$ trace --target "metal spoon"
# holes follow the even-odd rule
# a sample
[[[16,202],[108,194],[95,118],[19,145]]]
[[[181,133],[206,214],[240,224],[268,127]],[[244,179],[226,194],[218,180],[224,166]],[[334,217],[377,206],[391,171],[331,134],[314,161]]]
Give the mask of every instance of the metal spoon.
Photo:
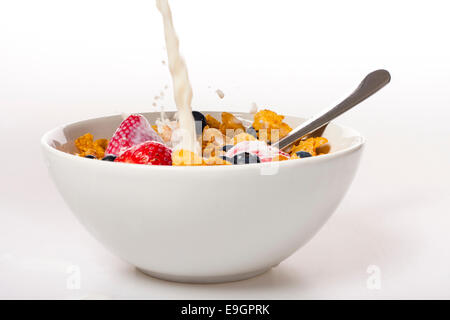
[[[332,108],[326,110],[306,121],[294,129],[285,137],[277,142],[276,142],[271,145],[280,149],[281,150],[286,148],[305,135],[310,134],[317,129],[321,129],[331,121],[366,99],[378,91],[390,82],[391,77],[388,71],[381,69],[368,74],[362,81],[356,90],[340,103]]]

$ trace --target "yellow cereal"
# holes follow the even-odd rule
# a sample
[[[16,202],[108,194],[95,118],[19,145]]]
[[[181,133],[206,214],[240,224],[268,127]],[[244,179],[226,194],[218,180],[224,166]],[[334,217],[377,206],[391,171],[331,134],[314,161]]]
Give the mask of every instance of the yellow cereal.
[[[220,127],[220,131],[224,134],[226,134],[227,130],[231,130],[235,131],[239,130],[239,132],[244,132],[245,128],[240,120],[238,120],[235,116],[230,113],[226,112],[222,112],[222,123]],[[236,134],[238,134],[237,131]]]
[[[203,165],[204,161],[202,157],[198,155],[191,151],[181,149],[172,152],[172,165],[175,166],[194,166]]]
[[[75,140],[75,145],[79,151],[78,155],[82,157],[89,155],[95,156],[97,158],[103,158],[105,154],[105,150],[108,144],[108,139],[99,139],[95,141],[93,139],[93,134],[87,133]]]
[[[213,117],[211,115],[208,114],[205,116],[207,124],[210,128],[220,129],[221,123]]]
[[[315,148],[318,148],[323,145],[329,142],[328,141],[326,138],[322,137],[317,137],[312,139],[314,139],[314,144]]]
[[[218,155],[217,152],[218,149],[221,149],[224,144],[225,138],[222,134],[221,131],[215,128],[210,128],[206,126],[203,131],[202,138],[202,150],[203,156],[209,156],[207,157]]]
[[[279,139],[280,139],[288,135],[291,130],[292,132],[292,128],[286,123],[282,122],[279,129],[280,131],[280,135]]]
[[[214,143],[208,143],[203,149],[203,157],[209,158],[210,157],[218,156],[224,154],[223,147],[222,145],[218,145]]]
[[[231,163],[218,157],[212,157],[204,159],[204,164],[207,165],[231,165]]]
[[[327,143],[329,143],[327,139],[323,137],[318,137],[314,138],[309,138],[305,140],[302,140],[295,144],[291,151],[291,157],[299,151],[305,151],[309,153],[313,156],[317,155],[316,149],[322,146]]]
[[[172,134],[173,132],[171,128],[167,125],[165,124],[161,126],[160,131],[158,131],[159,136],[161,137],[163,141],[167,143],[171,141]]]
[[[215,128],[210,128],[206,129],[206,127],[204,128],[202,138],[204,143],[211,143],[215,142],[215,144],[223,144],[224,140],[224,137],[221,131]]]
[[[291,158],[284,155],[280,154],[272,158],[272,161],[283,161],[288,160]]]
[[[93,143],[97,146],[103,149],[103,152],[107,147],[109,141],[108,140],[108,139],[98,139]]]
[[[89,149],[90,149],[93,144],[93,135],[89,133],[86,133],[75,140],[75,145],[81,153],[82,152],[83,152]]]
[[[243,141],[253,141],[257,139],[252,135],[244,132],[239,134],[235,136],[234,136],[233,140],[233,144],[235,145]]]
[[[296,145],[292,148],[291,153],[295,153],[299,151],[304,151],[309,153],[313,156],[317,155],[315,153],[314,142],[311,140],[315,138],[311,138],[306,140],[301,141]]]
[[[270,141],[274,142],[286,136],[292,129],[289,125],[283,122],[284,116],[278,114],[270,110],[264,109],[256,113],[254,117],[253,128],[258,131],[258,136],[260,140]],[[278,132],[278,137],[276,137],[276,132]],[[271,130],[279,130],[273,132]]]

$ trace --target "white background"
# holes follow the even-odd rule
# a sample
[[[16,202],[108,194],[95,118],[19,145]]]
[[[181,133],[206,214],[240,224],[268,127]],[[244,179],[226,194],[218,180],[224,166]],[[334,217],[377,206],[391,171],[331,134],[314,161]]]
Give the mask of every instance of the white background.
[[[88,234],[70,213],[49,178],[40,153],[39,138],[45,131],[64,123],[112,113],[155,110],[152,99],[170,82],[168,70],[161,61],[166,59],[161,19],[153,1],[68,0],[48,1],[3,0],[0,4],[0,171],[0,298],[265,298],[269,299],[336,298],[450,298],[449,134],[450,82],[450,57],[448,9],[443,1],[171,1],[174,21],[188,66],[194,92],[193,108],[248,111],[252,102],[286,114],[308,116],[337,102],[354,89],[365,74],[379,68],[389,69],[393,78],[390,85],[337,121],[359,130],[367,139],[367,147],[357,176],[349,192],[335,214],[311,242],[270,272],[250,280],[220,285],[191,285],[171,283],[146,277],[108,252]],[[369,265],[377,265],[381,271],[381,290],[369,290],[366,285]],[[80,290],[67,288],[67,281],[73,273],[72,264],[81,272]],[[169,89],[162,104],[173,107]],[[219,88],[226,94],[221,101],[214,92]]]

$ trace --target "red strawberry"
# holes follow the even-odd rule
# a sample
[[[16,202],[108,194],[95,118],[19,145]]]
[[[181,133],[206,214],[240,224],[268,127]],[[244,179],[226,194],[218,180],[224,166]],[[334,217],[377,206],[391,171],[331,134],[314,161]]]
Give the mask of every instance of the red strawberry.
[[[141,143],[147,141],[154,141],[158,142],[163,143],[162,139],[159,136],[153,129],[148,122],[144,116],[137,114],[133,114],[128,117],[124,120],[122,122],[115,132],[109,143],[105,152],[107,154],[119,155],[127,149],[133,146]]]
[[[115,160],[115,162],[122,162],[139,164],[156,165],[172,165],[172,156],[171,158],[172,151],[167,147],[164,144],[153,141],[149,141],[136,145],[126,150],[119,156]]]

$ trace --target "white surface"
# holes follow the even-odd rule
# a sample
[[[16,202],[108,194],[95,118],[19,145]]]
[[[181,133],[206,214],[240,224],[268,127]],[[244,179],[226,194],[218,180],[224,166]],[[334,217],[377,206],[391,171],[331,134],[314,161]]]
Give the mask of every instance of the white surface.
[[[50,181],[39,150],[39,139],[44,132],[60,124],[110,113],[151,110],[152,99],[168,82],[168,72],[160,62],[164,57],[161,21],[152,1],[7,1],[0,3],[0,120],[2,145],[0,191],[0,298],[7,298],[267,298],[450,298],[450,271],[449,160],[450,51],[446,31],[450,28],[445,1],[378,1],[376,5],[358,1],[285,2],[277,8],[274,1],[197,1],[194,9],[191,1],[172,1],[174,18],[193,83],[195,106],[220,110],[229,106],[246,112],[254,102],[288,114],[309,115],[335,102],[352,90],[367,72],[383,67],[392,73],[392,83],[358,108],[341,117],[338,122],[355,128],[367,137],[367,145],[358,174],[349,192],[338,210],[312,241],[273,271],[248,281],[216,285],[183,285],[148,278],[107,252],[75,220]],[[379,266],[381,273],[381,290],[369,290],[366,285],[369,265]],[[81,276],[80,290],[70,286],[78,269]],[[226,94],[221,101],[214,92],[218,87]]]

